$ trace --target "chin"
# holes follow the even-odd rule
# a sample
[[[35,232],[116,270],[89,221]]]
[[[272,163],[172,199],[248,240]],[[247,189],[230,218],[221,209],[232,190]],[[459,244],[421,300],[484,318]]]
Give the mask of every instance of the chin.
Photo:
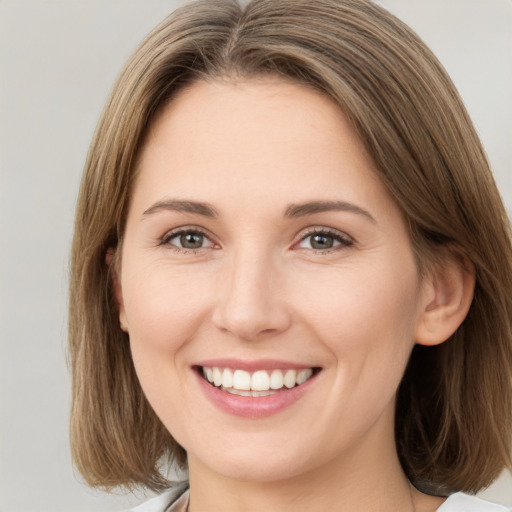
[[[259,483],[266,483],[283,481],[297,476],[303,472],[301,467],[289,461],[276,460],[270,461],[260,461],[255,462],[245,461],[215,462],[210,467],[214,472],[226,478],[241,481]]]
[[[203,454],[199,452],[198,456],[189,454],[189,466],[193,470],[195,465],[200,465],[225,478],[241,481],[260,483],[276,482],[286,480],[315,469],[320,464],[316,464],[311,460],[303,460],[304,450],[300,446],[296,449],[283,450],[283,445],[279,448],[269,445],[255,449],[253,443],[247,442],[242,445],[228,447],[223,446],[216,450],[209,450]],[[289,444],[287,448],[292,448]]]

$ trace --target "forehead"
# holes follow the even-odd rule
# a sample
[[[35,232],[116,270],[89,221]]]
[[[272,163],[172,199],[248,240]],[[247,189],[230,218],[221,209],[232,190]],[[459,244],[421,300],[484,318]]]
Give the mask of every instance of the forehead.
[[[151,126],[141,156],[140,169],[152,166],[166,156],[175,164],[175,169],[185,163],[190,167],[196,165],[207,170],[212,158],[224,159],[224,165],[233,171],[233,178],[248,166],[261,175],[267,169],[284,164],[286,159],[294,166],[299,158],[303,163],[302,167],[315,171],[318,155],[323,152],[331,152],[332,167],[336,167],[336,155],[342,153],[347,157],[358,157],[358,164],[371,165],[370,160],[342,112],[330,98],[316,91],[301,85],[274,78],[263,78],[246,81],[200,81],[181,91],[163,110]]]
[[[316,199],[375,202],[376,198],[391,200],[375,171],[372,161],[340,108],[326,95],[305,86],[274,78],[263,78],[244,81],[198,81],[179,93],[162,111],[152,125],[140,156],[137,182],[133,195],[147,203],[159,196],[169,195],[189,197],[210,202],[221,201],[228,196],[231,202],[233,196],[268,207],[270,198],[283,202],[298,202]]]
[[[239,168],[265,161],[270,158],[277,164],[278,150],[299,149],[303,159],[313,149],[319,152],[334,138],[338,144],[343,138],[348,144],[360,145],[341,112],[331,99],[315,90],[304,86],[275,78],[261,78],[242,81],[198,81],[180,92],[163,110],[152,125],[147,142],[143,150],[143,161],[149,150],[162,150],[164,146],[173,151],[175,160],[185,155],[184,151],[192,146],[201,144],[202,150],[186,154],[187,160],[191,163],[200,162],[204,158],[229,156],[229,160]],[[312,131],[318,136],[312,138]]]

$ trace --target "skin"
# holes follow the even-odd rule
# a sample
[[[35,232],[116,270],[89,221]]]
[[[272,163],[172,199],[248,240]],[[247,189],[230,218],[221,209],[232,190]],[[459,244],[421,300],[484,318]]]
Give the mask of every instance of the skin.
[[[221,80],[195,83],[172,101],[154,122],[142,152],[122,246],[122,263],[115,281],[122,327],[129,333],[134,362],[142,386],[157,415],[188,454],[191,489],[190,510],[267,510],[435,511],[443,501],[412,490],[397,460],[393,424],[395,394],[414,343],[434,344],[445,340],[462,320],[471,284],[456,264],[448,264],[443,272],[420,280],[402,213],[376,174],[372,162],[343,114],[327,97],[300,85],[269,78],[244,81]],[[276,359],[323,368],[299,401],[267,418],[244,418],[218,410],[202,392],[194,367],[201,360],[227,357],[243,360]],[[312,201],[336,201],[351,205],[349,209],[331,210],[290,217],[284,214],[290,206]],[[216,210],[215,217],[161,206],[170,200],[208,203]],[[180,250],[180,227],[205,233],[200,249]],[[340,238],[330,250],[312,247],[311,228]]]

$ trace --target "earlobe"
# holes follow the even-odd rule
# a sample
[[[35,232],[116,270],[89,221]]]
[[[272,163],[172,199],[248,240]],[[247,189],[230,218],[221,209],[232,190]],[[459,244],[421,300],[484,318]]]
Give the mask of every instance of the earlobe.
[[[416,329],[416,343],[423,345],[437,345],[447,340],[458,328],[464,320],[472,303],[475,284],[475,271],[473,265],[466,256],[454,251],[450,251],[440,264],[436,263],[429,275],[425,277],[423,291],[421,316]]]
[[[115,250],[111,248],[107,250],[106,259],[106,263],[109,269],[109,273],[113,288],[116,302],[119,313],[120,328],[125,332],[128,332],[128,329],[127,325],[121,286],[115,262]]]

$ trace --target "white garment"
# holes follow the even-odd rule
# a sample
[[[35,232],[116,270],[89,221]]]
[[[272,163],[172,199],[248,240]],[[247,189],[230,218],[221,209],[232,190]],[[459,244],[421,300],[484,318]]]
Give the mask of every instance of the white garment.
[[[180,486],[169,490],[158,496],[126,512],[181,512],[186,510],[186,506],[188,502],[188,490],[187,486],[181,485]],[[445,502],[436,512],[512,512],[512,508],[492,503],[473,496],[462,493],[457,493],[450,496]],[[216,511],[203,511],[206,512],[218,512]]]
[[[512,508],[488,502],[479,498],[462,493],[457,493],[450,496],[445,502],[436,512],[512,512]]]
[[[188,502],[188,483],[183,482],[177,485],[157,496],[125,512],[177,512],[181,509],[186,510],[186,505]],[[185,503],[185,507],[182,506],[183,502]]]

